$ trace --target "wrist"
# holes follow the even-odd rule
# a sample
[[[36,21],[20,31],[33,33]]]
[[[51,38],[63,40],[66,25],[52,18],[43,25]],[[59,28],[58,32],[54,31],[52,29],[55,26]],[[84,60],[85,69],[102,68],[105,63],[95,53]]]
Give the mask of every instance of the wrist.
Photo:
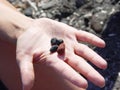
[[[25,16],[23,15],[24,16],[19,19],[22,19],[18,21],[20,22],[14,22],[13,20],[13,24],[15,29],[15,36],[14,37],[16,40],[17,42],[17,40],[21,34],[23,34],[27,29],[28,31],[28,28],[32,25],[33,19]]]
[[[33,20],[32,18],[27,17],[19,12],[12,9],[3,4],[0,3],[0,14],[1,12],[0,19],[0,39],[7,41],[11,43],[17,44],[16,43],[17,39],[23,32],[27,30],[28,26],[29,27]]]

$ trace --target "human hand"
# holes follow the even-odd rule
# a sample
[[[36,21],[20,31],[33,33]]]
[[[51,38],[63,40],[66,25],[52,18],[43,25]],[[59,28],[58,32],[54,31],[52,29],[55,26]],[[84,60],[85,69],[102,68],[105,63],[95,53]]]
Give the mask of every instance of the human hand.
[[[105,81],[103,77],[90,65],[86,62],[89,61],[93,63],[93,64],[102,69],[104,69],[108,66],[107,65],[106,61],[97,54],[92,50],[90,48],[83,44],[79,43],[79,41],[87,42],[100,47],[104,47],[105,46],[105,42],[99,38],[92,34],[79,30],[79,31],[74,28],[62,23],[52,20],[44,18],[40,19],[34,20],[33,21],[30,27],[22,34],[18,37],[17,43],[17,47],[16,54],[17,60],[20,70],[22,80],[23,88],[25,90],[29,90],[32,88],[34,81],[34,77],[35,79],[34,73],[33,62],[38,64],[40,63],[44,63],[49,66],[53,68],[57,72],[64,78],[68,80],[74,84],[82,88],[87,88],[87,80],[83,77],[85,77],[96,85],[102,87],[105,85]],[[50,41],[52,37],[55,37],[59,39],[63,39],[65,46],[65,53],[61,55],[60,56],[57,52],[53,53],[50,53],[51,44]]]

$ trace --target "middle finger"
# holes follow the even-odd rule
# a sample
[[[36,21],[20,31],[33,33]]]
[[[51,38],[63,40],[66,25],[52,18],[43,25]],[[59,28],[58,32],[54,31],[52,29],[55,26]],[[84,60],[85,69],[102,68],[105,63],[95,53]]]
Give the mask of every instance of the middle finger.
[[[106,69],[107,67],[107,63],[104,59],[91,49],[87,46],[82,44],[75,44],[75,45],[74,49],[76,54],[80,56],[81,56],[87,60],[88,60],[98,67],[102,69]]]

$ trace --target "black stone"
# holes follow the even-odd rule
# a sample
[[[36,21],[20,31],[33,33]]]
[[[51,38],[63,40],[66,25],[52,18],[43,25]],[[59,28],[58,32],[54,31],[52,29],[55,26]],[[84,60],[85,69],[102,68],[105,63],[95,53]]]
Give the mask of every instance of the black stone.
[[[64,42],[63,41],[62,39],[52,38],[51,41],[51,45],[59,45]]]
[[[64,40],[60,39],[58,40],[57,40],[56,44],[59,45],[64,42],[62,41]]]
[[[51,41],[51,45],[56,45],[57,41],[58,41],[57,38],[52,38]]]
[[[50,48],[50,52],[53,53],[57,51],[58,47],[58,45],[54,45]]]

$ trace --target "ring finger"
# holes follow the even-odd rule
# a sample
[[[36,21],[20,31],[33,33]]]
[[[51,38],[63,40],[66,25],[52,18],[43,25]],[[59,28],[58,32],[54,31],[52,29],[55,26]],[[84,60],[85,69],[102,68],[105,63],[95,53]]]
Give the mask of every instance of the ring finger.
[[[85,77],[96,85],[100,87],[103,87],[105,85],[105,81],[103,77],[91,66],[82,58],[76,55],[72,55],[67,58],[66,59],[67,63],[71,66],[76,70],[79,72],[81,72],[79,73],[85,76]]]

